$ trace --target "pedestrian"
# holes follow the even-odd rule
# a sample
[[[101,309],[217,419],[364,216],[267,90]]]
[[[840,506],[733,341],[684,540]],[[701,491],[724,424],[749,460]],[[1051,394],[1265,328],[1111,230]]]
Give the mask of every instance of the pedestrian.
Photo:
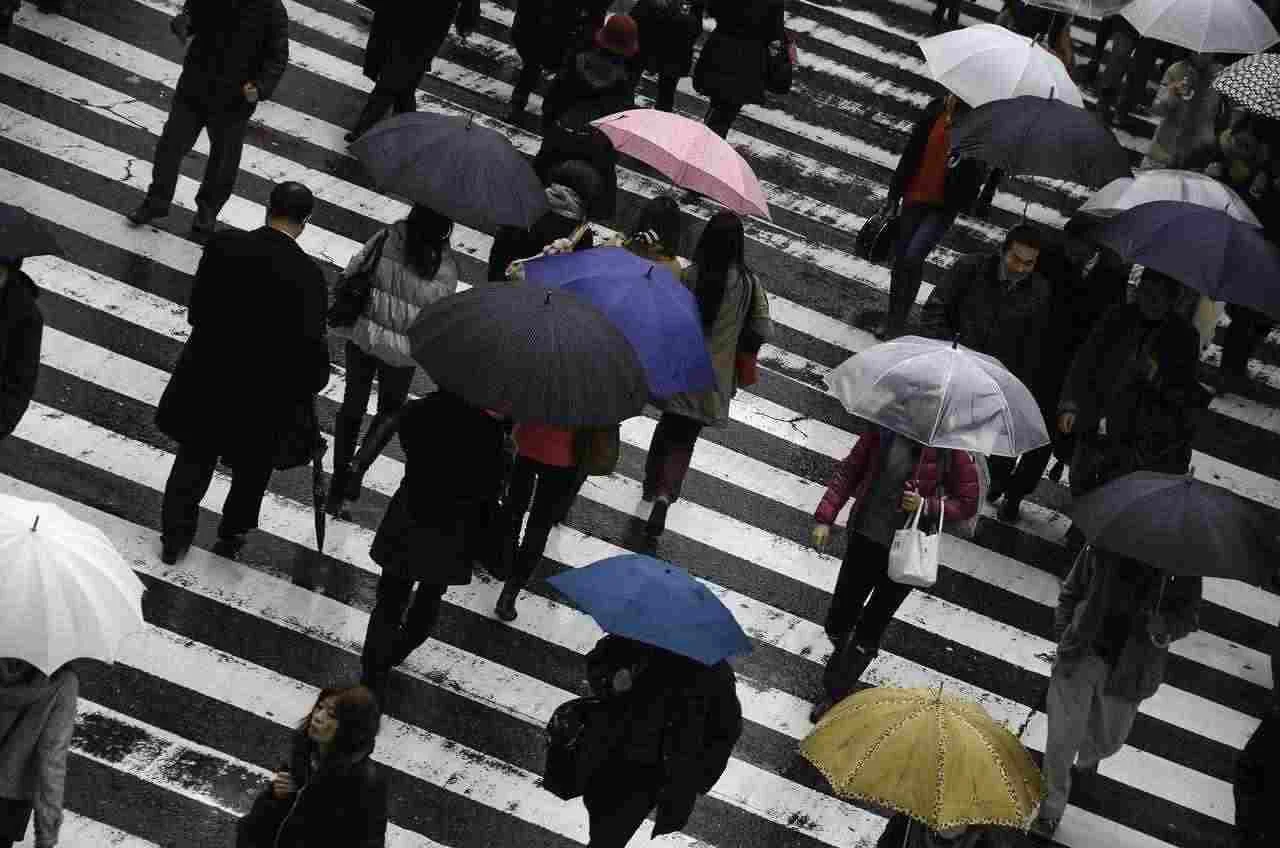
[[[703,32],[706,0],[639,0],[630,13],[638,28],[640,52],[637,57],[637,70],[657,74],[657,96],[653,108],[668,112],[674,111],[675,96],[680,78],[691,75],[694,46]]]
[[[1022,0],[1008,0],[1001,13],[996,19],[996,23],[1029,38],[1037,40],[1062,61],[1069,76],[1075,77],[1074,45],[1070,33],[1074,16],[1053,10],[1029,4]],[[952,26],[957,25],[953,19]]]
[[[935,9],[931,16],[935,34],[942,33],[945,28],[955,29],[959,27],[959,17],[963,0],[935,0]],[[944,25],[944,16],[946,20]]]
[[[1171,65],[1164,74],[1159,91],[1151,108],[1151,113],[1162,119],[1142,163],[1141,168],[1201,169],[1216,152],[1216,127],[1222,112],[1223,99],[1212,87],[1211,82],[1223,69],[1221,65],[1213,62],[1213,54],[1190,52],[1188,57]]]
[[[352,472],[361,477],[391,438],[397,434],[405,456],[404,475],[382,519],[370,549],[370,558],[382,568],[362,653],[362,681],[384,702],[385,686],[390,670],[401,663],[433,633],[448,586],[469,584],[472,578],[472,553],[478,546],[472,535],[480,529],[477,519],[497,496],[505,467],[504,450],[506,434],[497,416],[472,406],[455,394],[442,388],[426,396],[409,402],[364,440]]]
[[[678,204],[670,195],[663,194],[649,199],[640,209],[628,234],[618,243],[633,254],[649,260],[668,269],[676,279],[680,279],[685,271],[679,260],[682,237],[681,213]]]
[[[594,189],[586,210],[586,218],[602,222],[612,219],[616,211],[618,154],[611,140],[603,131],[589,123],[568,123],[574,115],[568,114],[545,129],[538,151],[533,160],[534,171],[545,185],[550,185],[550,175],[557,166],[570,161],[586,162],[595,172],[599,179],[599,189]]]
[[[1096,774],[1099,762],[1122,749],[1142,701],[1152,696],[1163,682],[1170,644],[1197,630],[1203,579],[1168,575],[1137,561],[1090,547],[1081,552],[1062,586],[1055,616],[1055,633],[1059,639],[1047,696],[1048,731],[1042,766],[1047,792],[1031,832],[1052,839],[1068,802],[1074,768],[1081,777]]]
[[[393,0],[381,4],[376,11],[365,51],[364,75],[376,84],[353,128],[344,137],[349,143],[363,135],[391,109],[400,114],[416,110],[416,90],[447,36],[448,27],[453,24],[459,37],[467,39],[481,16],[479,0],[438,0],[426,7],[404,0]]]
[[[26,411],[35,392],[40,365],[44,320],[37,302],[39,290],[33,280],[22,270],[22,258],[0,258],[0,440],[15,430]]]
[[[684,271],[681,281],[694,293],[717,384],[705,392],[676,394],[662,402],[662,415],[655,429],[646,460],[642,499],[654,503],[645,530],[652,539],[662,535],[669,506],[679,497],[698,436],[705,425],[720,428],[728,424],[730,402],[738,388],[736,358],[745,330],[764,342],[773,334],[765,289],[756,274],[747,267],[744,254],[745,236],[741,219],[733,213],[723,210],[709,220],[695,249],[692,266]]]
[[[982,166],[977,160],[954,157],[950,151],[950,128],[969,108],[952,93],[930,101],[921,118],[914,126],[890,183],[888,196],[881,211],[888,216],[900,210],[898,237],[893,247],[889,307],[884,320],[871,329],[876,338],[895,338],[903,333],[922,280],[926,258],[945,235],[960,212],[972,209],[978,214],[985,214],[985,209],[974,207],[981,190],[988,205],[998,176],[993,173],[988,184],[989,191],[982,191]]]
[[[454,223],[424,205],[414,205],[406,218],[374,235],[347,265],[348,276],[367,268],[373,260],[371,288],[362,314],[351,328],[334,328],[333,334],[347,339],[345,349],[346,385],[341,408],[336,418],[334,438],[334,467],[326,508],[337,516],[344,501],[358,501],[363,480],[351,474],[350,468],[375,376],[378,383],[378,409],[369,429],[370,433],[402,407],[407,399],[416,366],[407,332],[422,308],[458,291],[459,268],[449,244]]]
[[[0,658],[0,848],[10,848],[24,840],[28,824],[34,815],[34,847],[51,848],[57,844],[62,823],[67,758],[75,723],[79,686],[78,677],[70,665],[64,665],[48,677],[28,662],[16,658]]]
[[[259,102],[271,98],[287,66],[289,55],[288,19],[282,0],[186,0],[182,12],[171,21],[171,31],[185,44],[190,40],[168,119],[156,147],[152,180],[144,201],[128,216],[131,223],[138,227],[168,215],[182,161],[204,129],[209,135],[209,152],[204,177],[196,197],[196,214],[191,231],[204,238],[214,233],[219,212],[233,191],[248,122]]]
[[[606,699],[617,716],[614,725],[621,733],[617,744],[599,767],[600,779],[592,781],[583,798],[589,817],[589,848],[625,848],[651,811],[657,809],[652,837],[681,830],[687,823],[699,795],[708,793],[723,774],[742,730],[742,716],[733,668],[723,660],[709,667],[688,658],[618,636],[605,635],[587,655],[588,680],[593,694]]]
[[[862,670],[876,657],[884,632],[897,609],[909,594],[912,587],[892,581],[888,575],[889,554],[895,532],[903,527],[905,519],[922,509],[921,525],[927,520],[964,521],[978,512],[979,472],[973,458],[963,451],[948,451],[927,446],[878,425],[861,434],[851,451],[838,465],[814,514],[813,546],[820,551],[827,549],[835,518],[852,496],[854,503],[847,525],[847,547],[823,628],[836,648],[824,677],[824,693],[817,701],[810,717],[816,722],[835,702],[846,696]]]
[[[507,280],[510,262],[538,255],[554,243],[561,242],[560,248],[572,243],[569,249],[588,249],[594,246],[594,237],[588,225],[588,212],[603,186],[598,171],[586,160],[569,160],[552,167],[547,175],[545,192],[550,208],[531,228],[500,227],[494,239],[489,256],[488,280]]]
[[[571,54],[586,45],[585,35],[595,34],[605,22],[608,0],[518,0],[511,31],[511,40],[521,60],[521,69],[514,87],[507,120],[517,122],[527,108],[529,99],[545,70],[561,72]]]
[[[894,813],[889,820],[875,848],[997,848],[1004,844],[997,830],[991,827],[964,825],[941,830],[935,830],[902,813]]]
[[[1280,804],[1280,625],[1271,629],[1268,640],[1272,681],[1272,688],[1264,704],[1260,705],[1263,718],[1237,759],[1234,787],[1236,832],[1238,848],[1268,848],[1280,838],[1274,812]]]
[[[265,226],[251,232],[229,231],[210,241],[199,264],[188,304],[188,322],[193,328],[157,407],[156,425],[179,445],[164,491],[162,511],[162,560],[173,565],[190,546],[196,534],[200,505],[220,459],[232,469],[231,487],[223,506],[215,553],[235,559],[244,545],[248,531],[257,526],[261,503],[282,445],[299,437],[298,409],[313,406],[315,396],[330,379],[325,323],[326,285],[319,267],[296,243],[315,206],[311,191],[297,182],[283,182],[271,191]]]
[[[956,261],[944,282],[934,289],[923,310],[920,329],[924,335],[943,340],[957,339],[962,345],[994,357],[1029,389],[1035,389],[1045,342],[1045,331],[1049,323],[1052,289],[1049,281],[1036,270],[1042,247],[1042,236],[1035,226],[1023,223],[1008,231],[1000,253],[969,254]],[[990,456],[991,484],[987,496],[993,504],[1003,494],[1006,499],[1000,514],[1001,520],[1018,521],[1021,500],[1033,491],[1053,450],[1049,444],[1022,457],[1027,465],[1015,474],[1019,461],[1005,457]]]
[[[1105,67],[1097,83],[1098,95],[1097,109],[1099,120],[1109,127],[1119,118],[1123,121],[1148,103],[1147,84],[1154,72],[1159,48],[1152,39],[1143,38],[1128,20],[1118,15],[1111,18],[1114,22],[1111,38],[1111,45]]]
[[[306,848],[323,845],[381,848],[386,844],[388,790],[386,780],[371,759],[381,719],[380,706],[371,691],[362,686],[324,689],[293,735],[290,758],[279,766],[248,812],[238,823],[236,848]]]
[[[1222,392],[1229,392],[1248,397],[1254,392],[1254,383],[1248,372],[1248,362],[1257,347],[1269,334],[1276,324],[1270,317],[1260,311],[1236,304],[1226,304],[1225,311],[1231,320],[1224,333],[1220,360],[1218,389]]]
[[[543,130],[561,120],[571,126],[579,126],[599,118],[633,108],[635,82],[627,62],[639,52],[639,40],[635,21],[628,15],[613,15],[594,33],[592,45],[573,53],[554,81],[543,102]]]
[[[725,137],[744,105],[765,102],[766,55],[771,46],[781,45],[785,38],[785,0],[709,0],[705,12],[716,20],[716,27],[705,43],[693,73],[693,87],[711,101],[704,119],[705,124],[721,137]]]

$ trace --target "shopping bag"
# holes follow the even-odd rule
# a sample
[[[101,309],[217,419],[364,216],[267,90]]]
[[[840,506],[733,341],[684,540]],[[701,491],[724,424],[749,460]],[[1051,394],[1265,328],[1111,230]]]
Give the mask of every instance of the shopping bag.
[[[896,531],[890,551],[888,569],[889,579],[901,584],[928,588],[936,582],[938,569],[940,533],[929,534],[918,527],[923,508],[923,501],[921,507],[914,513],[906,528]]]

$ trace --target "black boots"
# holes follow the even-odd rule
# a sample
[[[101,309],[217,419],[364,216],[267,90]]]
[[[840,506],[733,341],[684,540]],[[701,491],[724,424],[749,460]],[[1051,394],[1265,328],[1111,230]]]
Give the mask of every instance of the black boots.
[[[504,622],[514,621],[518,615],[515,604],[523,587],[523,582],[512,579],[505,583],[495,606],[495,615]]]

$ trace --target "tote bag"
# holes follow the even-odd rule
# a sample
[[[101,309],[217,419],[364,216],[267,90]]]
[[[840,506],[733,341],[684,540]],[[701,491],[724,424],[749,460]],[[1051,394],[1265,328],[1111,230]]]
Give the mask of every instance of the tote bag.
[[[921,508],[914,513],[906,528],[896,531],[889,554],[888,575],[891,580],[901,584],[925,588],[930,587],[936,583],[939,559],[940,532],[931,535],[919,529],[919,523],[923,508],[923,502]],[[944,496],[940,502],[940,515],[944,513],[945,500]]]

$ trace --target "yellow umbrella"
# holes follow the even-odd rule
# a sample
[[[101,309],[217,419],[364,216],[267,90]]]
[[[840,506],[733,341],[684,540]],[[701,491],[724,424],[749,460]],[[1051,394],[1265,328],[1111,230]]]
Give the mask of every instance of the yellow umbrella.
[[[863,800],[907,814],[937,831],[967,825],[994,825],[1024,829],[1043,795],[1040,771],[1018,739],[975,704],[926,689],[871,688],[854,694],[833,707],[801,745],[801,753],[825,775],[838,795]]]

